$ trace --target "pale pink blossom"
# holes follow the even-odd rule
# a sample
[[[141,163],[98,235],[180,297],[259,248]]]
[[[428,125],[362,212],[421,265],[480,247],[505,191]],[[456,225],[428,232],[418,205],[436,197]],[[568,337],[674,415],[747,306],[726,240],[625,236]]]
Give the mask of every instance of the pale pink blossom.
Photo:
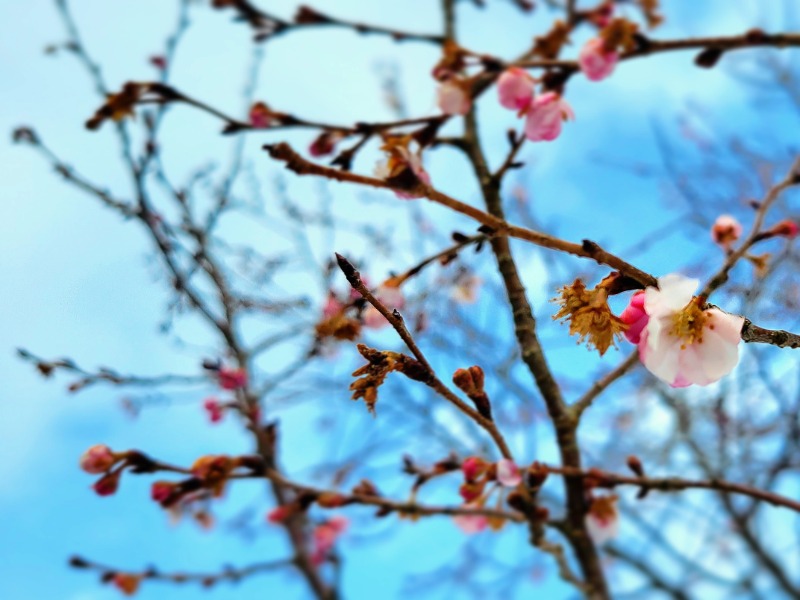
[[[339,299],[333,292],[329,292],[325,305],[323,307],[323,319],[330,319],[341,314],[346,309],[346,304],[339,300]],[[356,290],[352,290],[355,291],[357,296],[361,297]]]
[[[532,102],[534,94],[534,81],[531,75],[523,69],[516,67],[510,67],[503,72],[498,79],[497,83],[497,87],[500,104],[504,107],[509,109],[518,111],[526,109]]]
[[[581,69],[588,79],[592,81],[599,81],[611,75],[619,59],[619,54],[614,50],[608,50],[605,45],[605,41],[600,38],[591,38],[583,47],[579,55],[578,61]]]
[[[391,311],[395,309],[402,309],[405,305],[405,299],[400,288],[385,285],[381,285],[378,289],[373,292],[374,296]],[[379,329],[389,324],[382,314],[370,304],[364,311],[363,316],[364,325],[370,328]]]
[[[558,94],[554,92],[548,92],[535,98],[532,102],[526,114],[525,135],[530,141],[552,141],[560,135],[563,121],[574,119],[574,113],[568,103]]]
[[[729,250],[734,243],[740,238],[743,228],[737,219],[730,215],[725,214],[719,216],[714,223],[710,232],[712,240],[726,250]]]
[[[117,460],[112,450],[108,446],[101,444],[93,446],[86,450],[79,460],[80,468],[84,471],[91,474],[97,474],[104,473],[113,467]]]
[[[613,539],[618,535],[619,523],[619,515],[616,506],[617,497],[612,495],[607,496],[602,496],[593,498],[585,518],[585,523],[587,531],[596,544],[601,545]]]
[[[469,92],[469,85],[466,81],[456,78],[450,78],[439,84],[437,91],[437,104],[444,114],[451,115],[464,115],[469,112],[472,102]]]
[[[522,476],[519,468],[511,459],[502,459],[496,463],[496,477],[498,482],[505,487],[516,487],[522,482]]]
[[[638,291],[632,297],[629,304],[619,316],[620,320],[627,324],[628,328],[623,333],[627,340],[634,344],[639,344],[642,332],[650,319],[644,309],[644,304],[645,296],[644,291]]]
[[[453,518],[453,520],[456,525],[463,533],[472,534],[485,530],[489,524],[488,518],[483,515],[458,515]],[[483,508],[479,505],[475,504],[464,504],[463,508],[471,509],[478,508]]]
[[[313,563],[317,565],[321,564],[330,553],[339,537],[345,532],[349,524],[348,518],[337,516],[317,526],[312,533],[312,548],[311,559]]]
[[[738,362],[743,317],[729,314],[715,308],[702,309],[702,301],[692,296],[698,286],[698,280],[687,278],[675,273],[658,279],[658,288],[648,287],[645,291],[644,310],[650,316],[639,343],[640,358],[648,370],[674,387],[685,387],[692,384],[707,385],[716,381],[732,371]]]

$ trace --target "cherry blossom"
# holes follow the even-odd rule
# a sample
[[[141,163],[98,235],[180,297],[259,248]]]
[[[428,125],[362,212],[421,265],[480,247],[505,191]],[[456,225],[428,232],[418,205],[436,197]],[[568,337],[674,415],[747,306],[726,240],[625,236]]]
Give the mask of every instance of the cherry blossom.
[[[644,309],[650,319],[642,332],[638,346],[641,360],[648,370],[674,387],[684,387],[692,384],[709,385],[732,371],[738,362],[739,354],[738,350],[744,318],[726,313],[717,308],[703,309],[703,299],[692,297],[700,282],[677,274],[671,274],[658,279],[658,288],[648,287],[644,293]]]
[[[117,458],[111,449],[107,446],[102,444],[91,446],[80,458],[79,463],[81,469],[90,474],[99,474],[104,473],[113,467],[113,465],[117,462]]]
[[[246,386],[247,382],[247,372],[243,369],[234,369],[222,367],[218,372],[219,384],[222,389],[229,390],[234,390]]]
[[[740,238],[743,230],[742,225],[731,215],[724,214],[719,216],[716,220],[711,229],[711,237],[714,242],[726,250],[730,250],[731,246]]]
[[[397,309],[402,309],[405,305],[405,298],[400,288],[383,284],[376,290],[373,293],[376,298],[390,310]],[[380,312],[370,304],[364,311],[363,316],[364,325],[369,328],[378,329],[385,327],[389,323]]]
[[[519,111],[524,110],[530,105],[533,100],[534,94],[534,78],[524,70],[517,67],[512,67],[505,70],[498,79],[497,83],[497,87],[500,104],[504,107],[513,110]]]
[[[251,106],[248,117],[250,125],[255,128],[268,128],[273,124],[274,114],[264,102],[256,102]]]
[[[485,530],[489,524],[488,518],[483,515],[458,515],[453,518],[454,523],[461,531],[467,534],[473,534]],[[469,509],[481,508],[480,504],[466,504],[462,506]]]
[[[216,398],[208,398],[203,402],[203,407],[208,413],[211,423],[217,423],[221,421],[224,415],[224,407]]]
[[[465,80],[457,78],[451,78],[441,82],[437,90],[437,104],[444,114],[451,115],[464,115],[469,112],[472,102],[469,92],[469,83]]]
[[[548,92],[535,98],[532,102],[526,114],[525,135],[530,141],[552,141],[560,135],[562,127],[562,121],[574,120],[574,112],[568,103],[558,94],[554,92]]]
[[[347,304],[343,303],[331,290],[328,295],[325,305],[323,307],[323,316],[325,319],[329,319],[339,315],[345,310]]]
[[[268,522],[273,524],[285,522],[299,511],[295,504],[284,504],[276,507],[267,513],[266,518]]]
[[[619,515],[616,507],[617,497],[613,495],[592,498],[585,520],[586,527],[589,534],[596,544],[604,544],[617,536],[619,525]]]
[[[348,518],[337,516],[317,526],[312,533],[312,541],[313,545],[312,549],[311,558],[312,562],[317,565],[321,564],[330,553],[334,546],[337,540],[347,528],[349,524]]]
[[[519,468],[511,459],[502,459],[496,463],[496,477],[498,482],[505,487],[516,487],[521,483],[522,479],[521,473]]]
[[[591,38],[583,47],[579,55],[579,64],[581,69],[588,79],[592,81],[599,81],[611,75],[619,59],[619,53],[614,50],[607,49],[606,42],[601,38]]]

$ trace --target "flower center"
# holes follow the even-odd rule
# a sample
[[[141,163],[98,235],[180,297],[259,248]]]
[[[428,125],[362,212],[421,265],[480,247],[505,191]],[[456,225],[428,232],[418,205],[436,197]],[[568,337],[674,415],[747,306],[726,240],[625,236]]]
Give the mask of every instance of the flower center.
[[[701,308],[701,301],[697,298],[693,298],[686,307],[672,316],[672,325],[671,334],[685,341],[682,348],[695,343],[702,343],[703,339],[703,330],[709,318]]]

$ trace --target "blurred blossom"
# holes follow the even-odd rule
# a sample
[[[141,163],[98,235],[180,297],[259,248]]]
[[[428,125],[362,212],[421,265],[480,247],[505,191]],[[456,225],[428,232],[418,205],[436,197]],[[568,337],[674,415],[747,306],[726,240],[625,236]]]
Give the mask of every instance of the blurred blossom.
[[[711,237],[714,242],[726,250],[730,250],[732,246],[741,236],[743,229],[741,224],[731,215],[724,214],[719,216],[714,223],[711,229]]]

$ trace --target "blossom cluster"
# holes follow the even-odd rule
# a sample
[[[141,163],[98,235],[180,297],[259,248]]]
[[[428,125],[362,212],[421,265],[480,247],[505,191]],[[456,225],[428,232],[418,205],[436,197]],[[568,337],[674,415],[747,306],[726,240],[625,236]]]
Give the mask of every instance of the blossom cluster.
[[[706,307],[703,298],[693,296],[700,281],[675,274],[671,274],[658,279],[658,287],[650,287],[633,295],[627,308],[621,313],[620,319],[629,326],[624,334],[629,341],[637,345],[641,362],[650,372],[674,387],[684,387],[694,384],[704,386],[717,381],[732,371],[738,363],[743,317],[727,313],[715,307]]]

